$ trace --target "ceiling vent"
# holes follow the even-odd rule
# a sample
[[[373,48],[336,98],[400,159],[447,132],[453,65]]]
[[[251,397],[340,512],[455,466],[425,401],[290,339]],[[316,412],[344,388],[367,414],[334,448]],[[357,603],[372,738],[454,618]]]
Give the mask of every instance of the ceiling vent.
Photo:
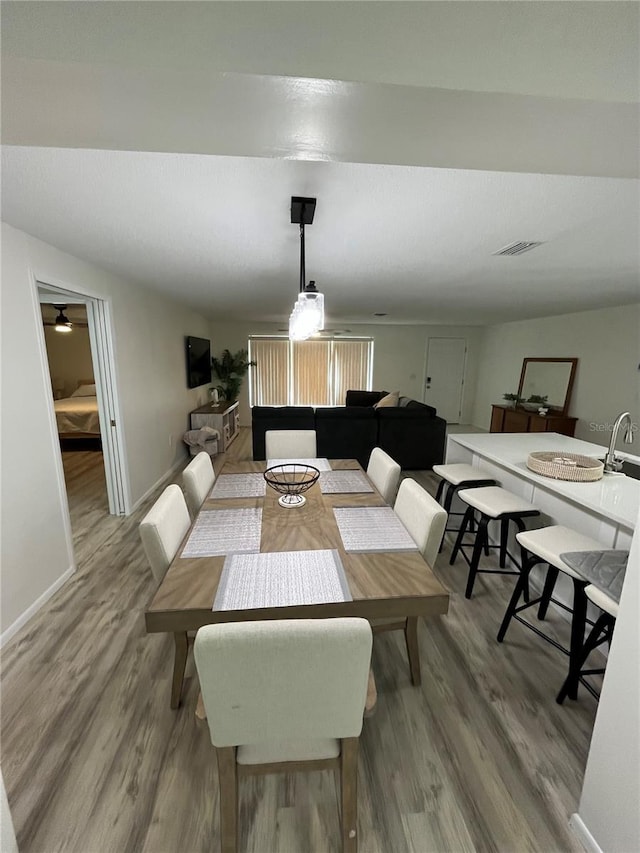
[[[520,255],[543,244],[542,241],[537,242],[518,241],[520,242],[515,242],[493,253],[493,255],[502,256],[509,256]]]

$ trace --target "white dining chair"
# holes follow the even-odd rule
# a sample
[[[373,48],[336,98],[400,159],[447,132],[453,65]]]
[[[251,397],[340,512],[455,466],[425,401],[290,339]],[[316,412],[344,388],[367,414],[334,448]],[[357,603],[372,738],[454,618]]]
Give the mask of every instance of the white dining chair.
[[[215,474],[210,455],[206,451],[199,452],[184,470],[182,476],[187,504],[192,518],[197,515],[204,501],[212,489],[215,479]]]
[[[366,473],[371,481],[383,498],[389,505],[393,504],[396,495],[401,472],[401,467],[395,460],[379,447],[375,447],[372,451],[369,460]]]
[[[268,430],[265,434],[265,446],[267,460],[276,459],[308,459],[317,457],[316,430]]]
[[[178,485],[172,484],[166,488],[140,523],[139,530],[145,552],[153,574],[158,584],[162,581],[191,524],[188,508],[182,491]],[[193,636],[184,632],[174,633],[174,661],[171,692],[171,707],[175,709],[179,706],[183,683],[183,678],[189,654],[189,649],[193,643]]]
[[[162,493],[140,523],[139,530],[145,552],[153,574],[157,582],[161,582],[191,524],[188,508],[182,491],[178,485],[170,484]]]
[[[414,480],[410,478],[405,478],[400,485],[394,506],[395,512],[412,537],[426,562],[432,567],[436,560],[443,537],[447,519],[447,512],[427,491]]]
[[[447,521],[447,512],[414,480],[406,477],[400,484],[394,506],[395,512],[411,536],[426,562],[433,567],[437,556]],[[418,686],[421,682],[418,634],[418,617],[410,616],[400,620],[393,618],[382,618],[371,621],[374,633],[380,633],[392,630],[404,630],[405,639],[412,683]]]
[[[197,633],[194,652],[212,744],[216,747],[220,798],[220,832],[222,853],[236,853],[238,834],[238,777],[250,774],[340,768],[343,853],[357,851],[357,760],[369,675],[372,640],[370,624],[362,618],[334,618],[229,623],[204,626]]]

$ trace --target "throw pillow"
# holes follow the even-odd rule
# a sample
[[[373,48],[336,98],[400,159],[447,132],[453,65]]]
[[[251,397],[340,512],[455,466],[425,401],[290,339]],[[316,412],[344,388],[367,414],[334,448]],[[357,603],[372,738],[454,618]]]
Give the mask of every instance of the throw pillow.
[[[398,407],[399,401],[399,392],[391,392],[385,396],[374,405],[374,408],[391,407]]]

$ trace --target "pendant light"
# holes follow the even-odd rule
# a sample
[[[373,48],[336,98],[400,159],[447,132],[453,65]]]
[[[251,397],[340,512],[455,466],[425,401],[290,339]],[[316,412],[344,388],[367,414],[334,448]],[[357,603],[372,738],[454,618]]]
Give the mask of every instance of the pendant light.
[[[324,295],[316,289],[315,281],[311,281],[306,285],[305,252],[305,225],[312,225],[316,203],[316,198],[291,197],[291,222],[300,226],[300,281],[299,294],[289,319],[289,339],[297,341],[306,340],[316,333],[324,329]]]

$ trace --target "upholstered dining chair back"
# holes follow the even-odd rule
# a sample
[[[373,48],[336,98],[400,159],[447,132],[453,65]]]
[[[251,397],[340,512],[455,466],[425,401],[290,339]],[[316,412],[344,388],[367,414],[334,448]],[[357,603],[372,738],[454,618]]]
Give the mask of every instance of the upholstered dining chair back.
[[[162,580],[182,541],[190,526],[191,522],[184,496],[179,486],[172,483],[166,488],[140,523],[139,530],[145,552],[153,574],[158,582]]]
[[[334,769],[340,772],[342,853],[357,853],[357,771],[359,738],[366,701],[372,643],[371,625],[362,618],[338,618],[334,619],[243,622],[203,626],[197,631],[194,653],[212,743],[216,748],[219,783],[220,846],[222,853],[238,853],[238,777],[260,773]]]
[[[211,490],[215,480],[215,474],[210,455],[204,451],[200,451],[183,471],[183,484],[188,507],[193,519],[197,515],[205,499]]]
[[[379,447],[375,447],[371,453],[367,469],[367,475],[383,498],[387,504],[393,504],[397,492],[398,484],[401,472],[401,467],[395,460]]]
[[[400,485],[394,507],[396,513],[414,540],[423,557],[430,566],[434,565],[444,533],[447,519],[447,512],[413,479],[405,478]]]
[[[316,434],[315,430],[268,430],[265,434],[265,447],[267,460],[288,458],[299,459],[315,458],[317,454]]]
[[[373,634],[368,622],[360,618],[336,618],[320,620],[289,620],[228,623],[202,627],[197,633],[194,652],[212,743],[217,747],[238,746],[238,764],[259,764],[276,761],[300,761],[336,757],[339,751],[337,739],[360,736],[366,699]]]

